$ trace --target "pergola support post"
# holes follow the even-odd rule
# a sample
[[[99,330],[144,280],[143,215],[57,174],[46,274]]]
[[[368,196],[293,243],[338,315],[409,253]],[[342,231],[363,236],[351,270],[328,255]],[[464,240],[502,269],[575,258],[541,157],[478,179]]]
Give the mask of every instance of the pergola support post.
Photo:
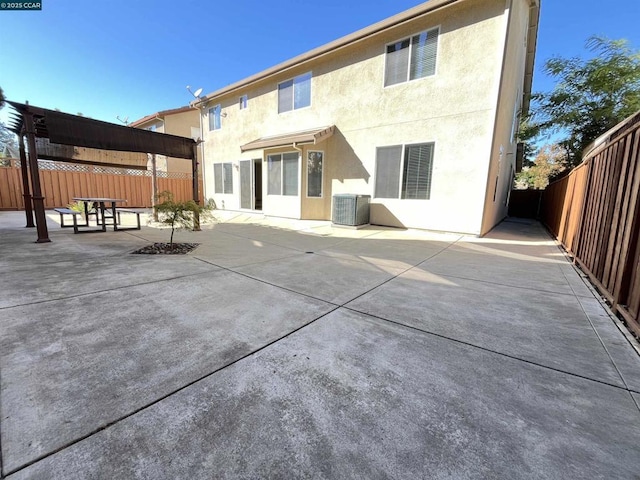
[[[156,153],[151,154],[152,175],[151,179],[152,187],[152,198],[151,200],[152,204],[153,218],[155,222],[158,222],[158,212],[156,208],[156,205],[158,201],[158,195],[157,172],[157,162]]]
[[[33,196],[32,196],[35,213],[37,233],[38,236],[37,243],[46,243],[51,241],[48,236],[44,203],[44,199],[41,188],[37,158],[37,154],[35,138],[34,119],[32,112],[24,112],[23,115],[29,153],[29,168],[31,175],[31,183],[33,191]]]
[[[31,228],[35,227],[33,216],[32,201],[29,179],[28,167],[23,134],[19,135],[19,151],[21,166],[21,173],[23,189],[23,199],[26,218],[26,227]]]

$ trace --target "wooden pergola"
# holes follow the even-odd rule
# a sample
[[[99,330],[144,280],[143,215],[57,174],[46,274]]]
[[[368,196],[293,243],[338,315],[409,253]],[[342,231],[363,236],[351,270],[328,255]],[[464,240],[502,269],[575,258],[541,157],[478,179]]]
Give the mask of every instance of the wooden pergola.
[[[189,138],[137,129],[15,102],[7,101],[13,108],[10,129],[19,136],[19,150],[27,227],[37,227],[37,243],[50,242],[46,221],[45,211],[38,165],[38,158],[66,162],[113,166],[137,169],[146,169],[147,161],[147,154],[156,154],[179,158],[190,159],[192,163],[192,185],[194,202],[199,203],[198,180],[197,142]]]

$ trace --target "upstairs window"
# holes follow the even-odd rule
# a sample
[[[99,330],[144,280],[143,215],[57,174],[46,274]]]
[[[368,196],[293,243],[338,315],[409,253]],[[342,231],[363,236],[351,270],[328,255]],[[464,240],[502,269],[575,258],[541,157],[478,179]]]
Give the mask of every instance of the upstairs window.
[[[239,97],[239,109],[242,110],[246,109],[248,106],[248,97],[246,94]]]
[[[221,127],[221,105],[219,104],[209,109],[208,113],[209,119],[209,131],[220,129]]]
[[[434,75],[436,67],[437,47],[439,31],[435,28],[387,45],[386,50],[385,79],[385,86],[388,86]]]
[[[414,145],[381,147],[376,150],[376,165],[375,198],[386,198],[417,199],[428,200],[430,196],[432,177],[434,142]]]
[[[233,194],[233,168],[232,163],[214,163],[214,193],[227,194]]]
[[[309,72],[278,84],[278,113],[281,113],[310,106],[311,98],[311,72]]]

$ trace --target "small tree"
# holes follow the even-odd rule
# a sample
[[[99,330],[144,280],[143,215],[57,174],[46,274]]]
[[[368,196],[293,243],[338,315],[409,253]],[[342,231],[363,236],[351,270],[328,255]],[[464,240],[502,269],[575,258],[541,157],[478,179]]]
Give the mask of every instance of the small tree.
[[[567,169],[567,152],[565,148],[557,144],[552,144],[541,147],[535,157],[534,161],[525,166],[522,171],[516,175],[515,182],[517,186],[536,189],[545,189],[552,180],[558,175]]]
[[[157,198],[163,200],[154,207],[158,214],[159,222],[171,227],[170,243],[169,248],[173,250],[173,238],[176,229],[198,229],[201,221],[211,218],[211,211],[214,205],[210,202],[202,206],[198,205],[194,200],[182,201],[175,201],[172,192],[168,191],[162,191]]]

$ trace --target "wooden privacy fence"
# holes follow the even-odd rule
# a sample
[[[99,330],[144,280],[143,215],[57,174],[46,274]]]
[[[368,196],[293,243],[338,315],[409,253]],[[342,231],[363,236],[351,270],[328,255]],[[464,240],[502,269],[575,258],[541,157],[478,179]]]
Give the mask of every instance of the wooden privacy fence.
[[[63,207],[73,202],[72,197],[98,197],[121,198],[127,200],[126,207],[152,207],[152,176],[150,171],[98,166],[39,160],[41,183],[43,190],[45,208]],[[21,172],[17,161],[12,161],[9,167],[0,167],[0,210],[20,210],[24,208]],[[192,199],[192,176],[188,173],[177,173],[157,172],[158,192],[171,191],[174,195],[174,199],[180,201]]]
[[[540,218],[574,258],[576,262],[635,334],[640,337],[640,223],[638,218],[640,214],[640,112],[612,130],[601,145],[588,153],[581,164],[567,176],[549,185],[543,195]]]

